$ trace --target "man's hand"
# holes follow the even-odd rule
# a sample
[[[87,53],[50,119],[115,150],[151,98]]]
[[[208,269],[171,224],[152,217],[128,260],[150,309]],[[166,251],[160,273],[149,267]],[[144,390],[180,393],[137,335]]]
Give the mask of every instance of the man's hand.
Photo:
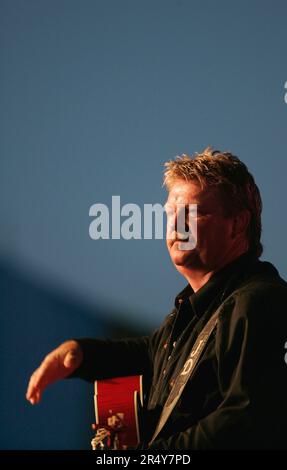
[[[49,353],[45,358],[39,367],[35,370],[30,379],[26,395],[27,400],[32,404],[40,403],[43,391],[48,385],[53,383],[58,380],[63,379],[75,371],[80,365],[83,359],[83,354],[79,344],[73,340],[69,340],[60,345],[59,347]]]

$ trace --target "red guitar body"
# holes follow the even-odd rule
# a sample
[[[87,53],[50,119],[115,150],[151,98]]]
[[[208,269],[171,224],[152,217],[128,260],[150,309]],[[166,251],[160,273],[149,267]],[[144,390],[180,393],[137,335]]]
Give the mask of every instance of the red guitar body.
[[[143,401],[142,390],[142,376],[129,376],[95,381],[95,396],[94,394],[96,423],[94,427],[97,431],[95,437],[92,441],[92,446],[94,450],[101,449],[125,449],[130,446],[136,446],[140,441],[138,415],[138,403]]]

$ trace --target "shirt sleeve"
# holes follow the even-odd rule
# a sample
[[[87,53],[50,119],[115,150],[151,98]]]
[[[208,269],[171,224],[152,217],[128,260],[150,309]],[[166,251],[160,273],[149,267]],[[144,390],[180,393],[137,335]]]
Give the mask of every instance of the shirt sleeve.
[[[217,409],[194,425],[174,435],[156,440],[149,448],[154,449],[226,449],[287,448],[285,440],[287,412],[287,366],[284,360],[284,346],[287,334],[286,312],[284,306],[286,302],[286,287],[264,285],[262,288],[236,294],[226,301],[222,309],[216,336],[216,353],[218,364],[218,382],[222,400]]]
[[[80,344],[83,354],[83,360],[81,366],[69,377],[77,377],[92,382],[95,380],[132,375],[150,375],[152,368],[149,345],[151,340],[148,336],[140,337],[111,340],[107,340],[88,338],[75,339]]]
[[[118,339],[106,339],[82,338],[74,339],[80,344],[83,354],[83,360],[81,365],[73,374],[68,377],[72,378],[77,377],[91,382],[97,380],[115,377],[134,375],[144,375],[144,383],[148,384],[152,377],[154,366],[154,360],[161,337],[167,323],[171,323],[173,315],[169,314],[166,318],[163,324],[149,336]]]

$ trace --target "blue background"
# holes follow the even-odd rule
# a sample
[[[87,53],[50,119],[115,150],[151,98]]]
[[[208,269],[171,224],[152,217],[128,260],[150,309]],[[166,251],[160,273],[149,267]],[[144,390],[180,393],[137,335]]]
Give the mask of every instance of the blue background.
[[[0,446],[4,449],[24,449],[89,448],[90,433],[89,424],[92,420],[92,388],[80,381],[65,381],[50,388],[40,407],[30,407],[24,396],[29,375],[47,352],[66,338],[81,336],[120,336],[124,334],[140,334],[157,326],[170,309],[175,295],[185,284],[170,262],[163,240],[90,240],[89,235],[89,207],[97,201],[111,206],[112,195],[120,195],[122,203],[164,203],[166,195],[162,185],[163,163],[178,154],[201,151],[208,145],[237,154],[248,166],[260,187],[264,204],[263,223],[264,259],[272,260],[284,277],[287,273],[285,249],[287,226],[285,217],[286,185],[286,136],[287,106],[284,100],[287,66],[286,62],[287,36],[286,22],[287,6],[285,1],[170,0],[25,0],[0,0],[1,84],[0,236],[1,374],[0,408],[1,416]]]

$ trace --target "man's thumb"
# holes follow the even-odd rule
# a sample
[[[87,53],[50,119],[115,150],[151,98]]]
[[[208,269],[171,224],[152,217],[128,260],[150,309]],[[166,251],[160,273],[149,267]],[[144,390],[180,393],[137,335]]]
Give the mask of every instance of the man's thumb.
[[[79,358],[75,350],[69,350],[64,359],[64,366],[68,369],[75,369],[79,364]]]

